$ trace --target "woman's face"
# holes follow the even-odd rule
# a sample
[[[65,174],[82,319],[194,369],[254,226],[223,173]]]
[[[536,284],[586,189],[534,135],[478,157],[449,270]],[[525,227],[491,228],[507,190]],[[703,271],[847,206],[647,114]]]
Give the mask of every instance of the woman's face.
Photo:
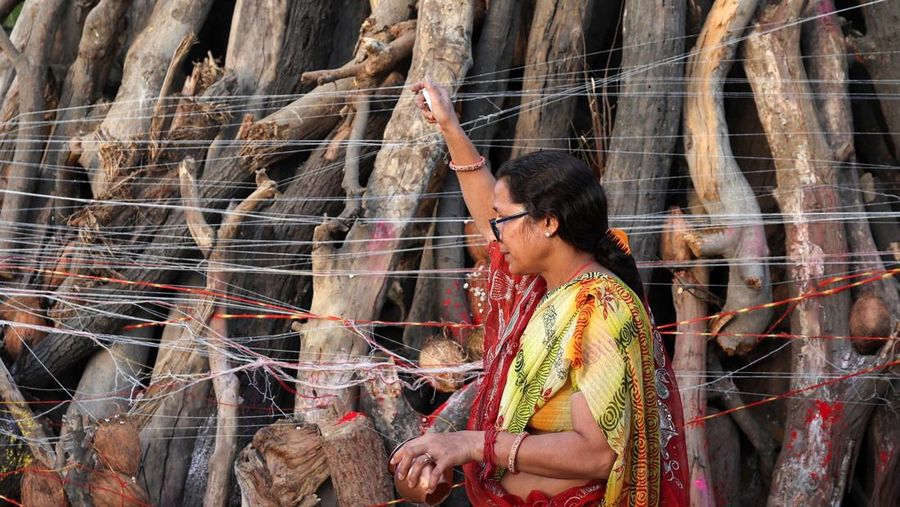
[[[537,231],[537,227],[534,220],[528,215],[521,216],[507,220],[502,219],[518,215],[526,210],[525,205],[513,202],[505,179],[500,179],[495,185],[493,206],[495,217],[500,223],[495,224],[499,234],[500,249],[509,265],[510,272],[516,275],[540,273],[539,262],[543,257],[543,240],[547,239]]]

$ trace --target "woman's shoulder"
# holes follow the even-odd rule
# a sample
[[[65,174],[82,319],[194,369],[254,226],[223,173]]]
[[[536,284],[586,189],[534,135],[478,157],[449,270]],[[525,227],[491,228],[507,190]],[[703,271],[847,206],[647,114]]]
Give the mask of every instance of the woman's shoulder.
[[[612,314],[621,319],[633,319],[645,322],[649,320],[643,301],[627,284],[618,277],[610,273],[596,272],[587,274],[581,282],[580,291],[582,295],[579,299],[582,304],[590,304],[600,311],[599,315],[608,319]]]

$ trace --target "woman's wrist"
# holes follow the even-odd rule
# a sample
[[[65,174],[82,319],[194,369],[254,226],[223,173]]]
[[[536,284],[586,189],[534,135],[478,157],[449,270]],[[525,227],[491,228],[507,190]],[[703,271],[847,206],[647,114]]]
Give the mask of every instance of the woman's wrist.
[[[484,450],[485,431],[466,431],[470,443],[469,446],[469,461],[482,462]]]

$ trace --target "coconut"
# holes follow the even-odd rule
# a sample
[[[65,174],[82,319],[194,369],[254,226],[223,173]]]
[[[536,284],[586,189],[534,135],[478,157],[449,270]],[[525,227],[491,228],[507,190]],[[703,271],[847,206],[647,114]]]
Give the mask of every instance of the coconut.
[[[93,441],[93,447],[102,465],[111,470],[130,477],[136,475],[140,466],[141,458],[141,446],[138,429],[133,423],[125,419],[115,419],[110,422],[102,425],[96,430]]]
[[[884,340],[871,338],[878,337],[887,339],[891,331],[891,315],[881,298],[872,293],[866,293],[857,298],[852,307],[849,322],[849,330],[852,337],[866,337],[852,340],[853,345],[860,354],[871,354],[876,352],[884,342]]]
[[[94,507],[143,507],[150,504],[149,496],[133,477],[107,470],[99,470],[91,473],[88,482],[89,494]]]
[[[466,342],[466,349],[469,361],[477,361],[482,359],[484,354],[484,332],[483,328],[476,328],[468,335]]]
[[[465,362],[465,352],[459,344],[452,340],[442,337],[429,339],[422,348],[419,358],[419,367],[424,368],[442,368],[459,366]],[[443,392],[455,392],[460,386],[464,376],[460,373],[442,373],[434,374],[428,373],[429,382],[437,390]]]
[[[48,507],[67,506],[69,505],[62,482],[57,473],[50,471],[32,471],[30,470],[23,473],[21,489],[21,499],[23,505],[39,507]]]

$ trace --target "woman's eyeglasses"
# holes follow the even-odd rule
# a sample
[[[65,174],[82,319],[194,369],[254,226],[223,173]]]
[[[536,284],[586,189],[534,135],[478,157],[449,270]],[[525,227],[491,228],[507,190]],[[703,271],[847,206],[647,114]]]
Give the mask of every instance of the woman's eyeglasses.
[[[501,241],[501,237],[499,225],[500,224],[519,218],[527,215],[528,214],[527,210],[519,213],[501,218],[494,218],[489,220],[490,225],[493,233],[497,241]]]

